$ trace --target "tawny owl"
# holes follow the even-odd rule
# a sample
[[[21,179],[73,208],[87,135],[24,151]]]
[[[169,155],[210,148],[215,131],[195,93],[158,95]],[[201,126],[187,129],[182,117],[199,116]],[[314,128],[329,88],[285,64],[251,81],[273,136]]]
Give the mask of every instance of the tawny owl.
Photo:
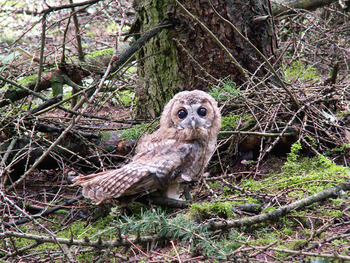
[[[74,179],[74,185],[83,185],[83,196],[92,199],[94,203],[99,203],[107,199],[131,199],[160,190],[162,194],[169,198],[177,199],[180,186],[187,182],[198,179],[202,174],[216,147],[217,136],[221,127],[221,115],[216,101],[209,95],[201,90],[179,92],[164,108],[160,121],[160,128],[156,131],[141,138],[136,149],[136,154],[130,162],[118,169],[106,171],[86,176],[81,175]]]

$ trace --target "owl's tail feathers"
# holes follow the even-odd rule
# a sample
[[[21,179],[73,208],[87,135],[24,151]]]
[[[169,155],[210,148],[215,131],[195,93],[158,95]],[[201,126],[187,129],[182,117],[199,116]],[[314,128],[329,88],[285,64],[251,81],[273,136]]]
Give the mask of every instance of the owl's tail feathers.
[[[80,185],[83,187],[82,193],[84,197],[89,198],[94,202],[92,203],[98,204],[107,199],[114,198],[112,197],[117,197],[119,196],[115,193],[113,194],[106,189],[102,186],[101,187],[101,182],[109,181],[111,178],[115,176],[115,172],[112,171],[114,170],[108,170],[110,171],[106,171],[98,173],[85,176],[86,175],[81,175],[73,179],[74,184],[71,186],[75,186]]]

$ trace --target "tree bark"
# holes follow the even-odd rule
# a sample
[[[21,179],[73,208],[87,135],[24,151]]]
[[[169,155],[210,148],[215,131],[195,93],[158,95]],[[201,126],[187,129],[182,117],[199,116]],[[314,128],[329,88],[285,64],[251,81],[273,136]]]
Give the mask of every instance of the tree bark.
[[[246,80],[242,73],[217,43],[200,24],[192,20],[174,0],[160,1],[150,1],[147,5],[138,0],[135,8],[138,14],[138,32],[146,32],[165,18],[176,22],[175,30],[165,30],[145,45],[138,54],[138,72],[140,83],[137,93],[139,100],[139,113],[155,117],[160,113],[165,103],[178,91],[197,89],[207,90],[210,86],[218,84],[219,80],[228,78],[239,85]],[[276,60],[275,50],[276,44],[268,0],[245,1],[241,0],[228,1],[222,0],[212,0],[213,5],[219,14],[235,25],[273,64]],[[229,51],[243,68],[259,77],[266,75],[266,68],[261,66],[263,60],[230,26],[218,16],[210,6],[207,0],[196,0],[194,1],[181,1],[185,8],[205,25]],[[261,16],[265,19],[255,19]]]

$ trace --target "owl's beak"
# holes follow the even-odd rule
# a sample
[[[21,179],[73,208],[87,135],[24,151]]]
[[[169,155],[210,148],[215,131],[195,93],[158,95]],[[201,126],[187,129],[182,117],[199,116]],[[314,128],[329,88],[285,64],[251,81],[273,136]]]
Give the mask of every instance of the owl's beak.
[[[191,124],[194,131],[196,128],[196,123],[193,119],[191,122]]]

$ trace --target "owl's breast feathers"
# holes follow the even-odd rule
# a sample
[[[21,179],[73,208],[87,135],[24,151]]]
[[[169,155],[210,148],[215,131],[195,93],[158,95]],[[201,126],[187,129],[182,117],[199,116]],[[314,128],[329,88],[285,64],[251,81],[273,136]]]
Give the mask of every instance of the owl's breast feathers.
[[[95,203],[99,203],[107,199],[129,196],[141,196],[158,190],[165,189],[174,182],[189,181],[199,176],[206,165],[206,157],[199,153],[204,153],[201,144],[195,141],[185,143],[169,139],[153,143],[148,147],[142,142],[137,149],[138,153],[134,157],[131,162],[118,169],[106,171],[86,176],[81,175],[74,179],[74,185],[81,185],[83,188],[83,195],[88,198],[92,199]]]

